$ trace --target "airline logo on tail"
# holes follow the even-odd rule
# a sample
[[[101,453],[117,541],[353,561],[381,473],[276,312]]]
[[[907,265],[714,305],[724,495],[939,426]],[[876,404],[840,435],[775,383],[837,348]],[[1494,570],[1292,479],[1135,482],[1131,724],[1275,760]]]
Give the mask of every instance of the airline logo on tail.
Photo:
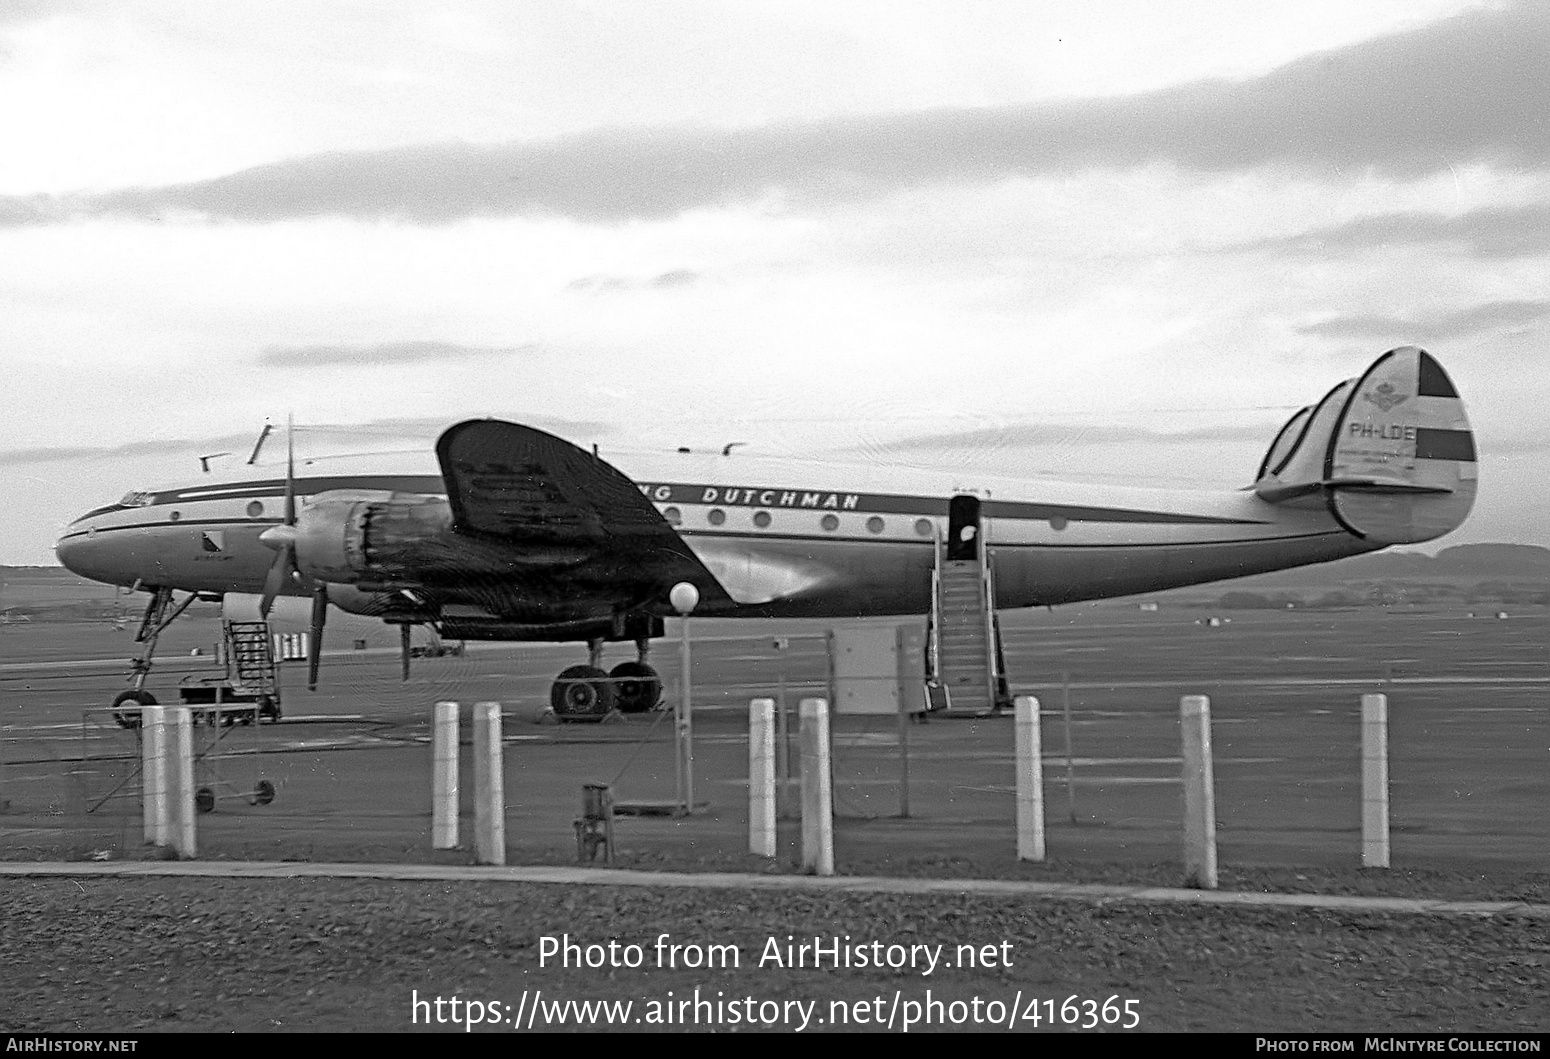
[[[1372,390],[1364,394],[1364,399],[1378,407],[1380,411],[1386,412],[1406,401],[1409,395],[1397,392],[1395,387],[1390,382],[1383,382]]]

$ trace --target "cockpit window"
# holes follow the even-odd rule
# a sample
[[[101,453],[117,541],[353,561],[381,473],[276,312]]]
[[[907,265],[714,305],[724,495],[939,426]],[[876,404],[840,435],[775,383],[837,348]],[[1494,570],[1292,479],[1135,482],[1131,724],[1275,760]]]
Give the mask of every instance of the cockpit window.
[[[154,493],[147,491],[130,491],[119,502],[120,506],[131,507],[150,506],[154,500]]]

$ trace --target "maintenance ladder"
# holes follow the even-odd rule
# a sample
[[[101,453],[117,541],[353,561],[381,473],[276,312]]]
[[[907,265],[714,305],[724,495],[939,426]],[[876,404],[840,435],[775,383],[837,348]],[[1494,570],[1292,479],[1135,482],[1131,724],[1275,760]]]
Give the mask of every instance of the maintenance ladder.
[[[233,678],[232,683],[257,697],[266,696],[278,702],[278,682],[268,622],[224,622],[228,662]]]

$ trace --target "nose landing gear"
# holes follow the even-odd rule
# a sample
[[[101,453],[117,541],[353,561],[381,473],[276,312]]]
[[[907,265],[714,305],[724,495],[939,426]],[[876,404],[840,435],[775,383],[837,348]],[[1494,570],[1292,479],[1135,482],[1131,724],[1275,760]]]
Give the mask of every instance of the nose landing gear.
[[[172,588],[153,588],[152,596],[135,636],[135,642],[142,645],[139,654],[130,662],[133,687],[114,698],[111,708],[114,721],[122,727],[131,729],[141,727],[141,715],[139,709],[123,708],[128,704],[135,706],[157,705],[155,697],[145,690],[145,684],[151,670],[158,635],[189,607],[198,596],[192,593],[174,608]]]
[[[250,725],[263,719],[275,723],[281,719],[280,692],[267,623],[236,622],[222,619],[225,673],[220,677],[188,676],[179,687],[180,702],[193,708],[193,719],[214,723]],[[197,599],[212,600],[195,592],[174,606],[172,589],[155,587],[135,638],[140,650],[130,663],[132,687],[116,696],[109,708],[112,719],[123,728],[134,729],[142,725],[141,707],[157,705],[157,698],[144,688],[154,664],[154,656],[159,635]]]
[[[141,727],[141,712],[134,707],[156,705],[157,701],[151,693],[143,691],[127,690],[115,697],[111,707],[113,720],[121,727],[128,729],[135,729]],[[120,708],[128,706],[132,708]]]

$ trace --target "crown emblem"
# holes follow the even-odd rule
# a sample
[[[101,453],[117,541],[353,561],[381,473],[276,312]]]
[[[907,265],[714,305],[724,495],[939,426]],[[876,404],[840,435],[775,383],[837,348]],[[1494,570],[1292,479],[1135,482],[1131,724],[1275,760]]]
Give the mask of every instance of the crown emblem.
[[[1409,395],[1397,392],[1392,384],[1388,382],[1383,382],[1373,389],[1364,394],[1365,400],[1375,405],[1382,411],[1386,412],[1407,400]]]

